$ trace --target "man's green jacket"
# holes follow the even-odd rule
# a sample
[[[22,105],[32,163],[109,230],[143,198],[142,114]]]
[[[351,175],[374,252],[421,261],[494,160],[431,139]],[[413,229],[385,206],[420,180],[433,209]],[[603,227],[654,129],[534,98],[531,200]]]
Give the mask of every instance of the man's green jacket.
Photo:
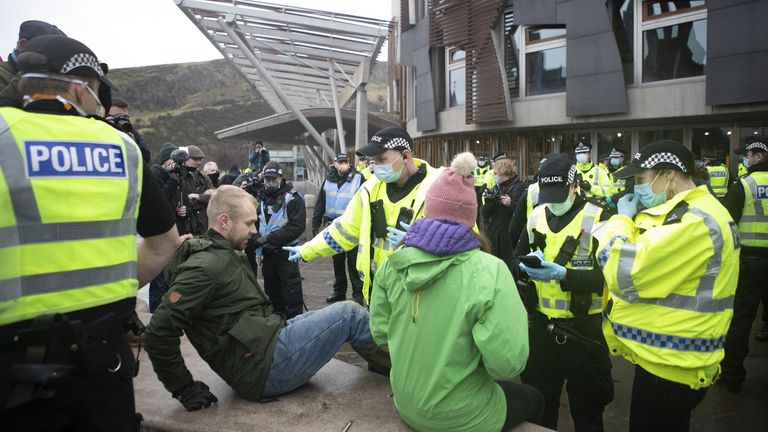
[[[286,325],[282,315],[275,314],[267,296],[260,288],[244,253],[234,250],[228,241],[213,229],[206,233],[186,242],[178,249],[165,271],[165,276],[169,289],[153,316],[143,337],[145,347],[158,377],[170,392],[176,394],[194,381],[185,365],[180,350],[180,336],[184,333],[203,359],[244,399],[259,401],[270,369],[274,348],[279,332]]]

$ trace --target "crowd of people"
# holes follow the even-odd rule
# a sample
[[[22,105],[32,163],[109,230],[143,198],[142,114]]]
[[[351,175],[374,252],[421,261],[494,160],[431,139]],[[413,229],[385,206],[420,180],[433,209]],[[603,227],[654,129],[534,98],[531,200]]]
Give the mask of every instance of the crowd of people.
[[[21,25],[17,47],[0,68],[0,203],[0,247],[5,257],[0,289],[0,430],[61,429],[138,430],[132,383],[136,368],[129,336],[140,337],[160,382],[188,411],[199,410],[219,401],[185,366],[179,339],[185,334],[202,358],[245,400],[260,401],[301,388],[347,341],[368,363],[370,370],[390,377],[394,403],[403,420],[415,430],[510,430],[525,420],[556,429],[563,385],[576,430],[604,430],[603,413],[615,397],[610,356],[622,356],[635,366],[628,430],[689,430],[691,413],[714,383],[738,393],[748,374],[744,366],[752,322],[767,293],[760,271],[768,262],[768,137],[753,136],[740,151],[744,171],[732,177],[720,158],[703,157],[704,165],[681,143],[664,140],[651,143],[627,160],[625,150],[614,149],[594,163],[589,143],[541,158],[533,183],[522,177],[510,155],[457,154],[449,167],[433,167],[415,155],[412,137],[400,127],[384,127],[356,152],[357,164],[345,152],[337,155],[320,187],[311,221],[312,239],[300,245],[308,221],[305,200],[259,140],[249,149],[247,170],[233,164],[224,174],[199,146],[164,143],[154,158],[131,123],[127,102],[110,94],[116,87],[107,77],[108,67],[86,46],[47,22],[29,21]],[[324,309],[306,311],[299,263],[332,255],[335,279]],[[135,313],[137,288],[149,283],[151,319],[144,330]],[[764,326],[757,339],[768,340],[768,326]]]

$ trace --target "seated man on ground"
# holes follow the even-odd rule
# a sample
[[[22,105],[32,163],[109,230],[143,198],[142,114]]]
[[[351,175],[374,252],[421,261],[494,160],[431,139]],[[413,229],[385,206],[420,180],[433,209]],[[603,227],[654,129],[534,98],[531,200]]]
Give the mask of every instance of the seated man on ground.
[[[143,337],[146,349],[158,377],[165,387],[190,411],[207,407],[218,400],[205,384],[195,380],[185,366],[180,349],[180,337],[185,334],[201,356],[242,398],[254,401],[289,392],[307,383],[314,374],[330,360],[344,342],[348,342],[362,354],[374,347],[370,333],[368,312],[358,304],[350,301],[336,303],[323,309],[309,312],[286,321],[283,316],[274,312],[267,296],[260,288],[243,251],[249,238],[256,233],[256,200],[242,189],[232,186],[221,186],[213,195],[207,208],[209,230],[204,234],[186,242],[179,248],[166,269],[165,275],[169,289],[152,318]]]

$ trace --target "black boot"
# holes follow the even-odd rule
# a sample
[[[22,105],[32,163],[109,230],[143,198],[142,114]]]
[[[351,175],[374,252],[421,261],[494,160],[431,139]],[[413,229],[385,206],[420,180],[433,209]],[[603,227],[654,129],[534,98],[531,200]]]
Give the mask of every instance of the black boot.
[[[326,302],[328,303],[332,303],[340,301],[345,301],[346,299],[346,295],[342,294],[338,294],[334,293],[334,294],[326,298]]]

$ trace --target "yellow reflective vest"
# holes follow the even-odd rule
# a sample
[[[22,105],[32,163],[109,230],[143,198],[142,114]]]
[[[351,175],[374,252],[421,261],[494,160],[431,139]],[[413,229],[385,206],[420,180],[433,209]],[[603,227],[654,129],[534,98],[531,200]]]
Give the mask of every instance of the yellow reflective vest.
[[[659,377],[698,389],[710,386],[720,373],[719,363],[723,359],[725,337],[733,315],[733,304],[739,269],[739,245],[735,224],[726,209],[708,191],[705,185],[678,194],[664,204],[641,212],[633,220],[623,215],[615,215],[608,221],[596,225],[592,232],[599,242],[597,261],[603,270],[610,297],[603,324],[604,334],[612,355],[619,355]]]
[[[606,176],[607,182],[604,186],[604,191],[607,197],[612,196],[624,190],[626,186],[626,179],[621,179],[613,177],[613,173],[610,172],[610,170],[606,170]]]
[[[481,187],[486,184],[487,180],[486,176],[490,168],[488,166],[482,167],[478,166],[474,172],[474,187]]]
[[[594,243],[590,234],[594,225],[600,218],[602,208],[591,203],[586,203],[577,216],[564,228],[556,233],[550,230],[549,225],[546,219],[546,205],[536,207],[529,218],[527,225],[528,235],[532,242],[534,238],[533,229],[546,235],[546,246],[543,252],[545,261],[552,262],[558,254],[567,236],[577,238],[582,229],[579,246],[572,259],[564,266],[569,269],[580,270],[592,270],[595,265],[593,257]],[[551,318],[566,319],[575,317],[571,310],[571,292],[563,291],[559,282],[554,280],[546,281],[534,280],[538,297],[537,310]],[[602,294],[592,294],[592,301],[588,311],[590,315],[602,312]]]
[[[586,181],[590,184],[590,190],[583,190],[586,196],[590,196],[598,198],[602,198],[606,196],[605,186],[610,183],[608,176],[608,170],[600,165],[596,165],[590,162],[586,164],[577,163],[577,167],[582,176],[582,179]]]
[[[100,121],[77,116],[30,113],[14,108],[0,108],[0,326],[27,320],[45,314],[64,313],[91,308],[136,296],[138,285],[136,273],[136,222],[142,175],[139,148],[129,137]]]
[[[738,165],[737,172],[737,176],[740,177],[741,177],[747,174],[748,173],[748,169],[746,167],[743,163],[744,162],[740,162]]]
[[[709,183],[717,198],[723,198],[726,194],[728,190],[729,180],[729,173],[724,164],[714,166],[707,166],[706,169],[710,177],[709,179]]]
[[[526,200],[527,210],[526,216],[527,214],[529,218],[533,213],[533,209],[538,205],[539,195],[539,187],[538,182],[528,185]]]
[[[738,224],[740,243],[743,246],[768,248],[768,172],[763,171],[759,171],[744,176],[740,180],[744,188],[745,198],[742,216]]]
[[[310,241],[301,246],[301,256],[304,261],[310,261],[322,256],[331,256],[357,247],[358,253],[356,266],[363,284],[363,293],[367,303],[369,301],[372,276],[380,266],[394,251],[386,238],[372,238],[372,230],[371,203],[380,199],[385,203],[383,207],[388,227],[395,227],[401,206],[413,209],[414,216],[412,221],[423,217],[424,202],[427,190],[443,170],[430,167],[424,160],[414,159],[416,166],[426,165],[426,177],[405,197],[395,203],[389,201],[386,191],[386,184],[374,176],[364,183],[350,201],[344,213],[335,220]]]

